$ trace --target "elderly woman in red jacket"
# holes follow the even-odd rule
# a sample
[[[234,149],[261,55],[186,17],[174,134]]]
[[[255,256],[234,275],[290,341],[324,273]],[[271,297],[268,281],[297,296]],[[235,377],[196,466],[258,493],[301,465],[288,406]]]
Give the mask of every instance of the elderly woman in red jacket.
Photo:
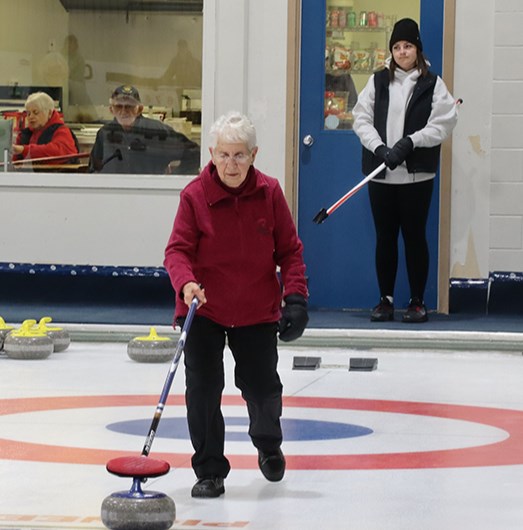
[[[78,153],[78,149],[73,135],[70,129],[65,125],[63,120],[55,109],[54,101],[49,95],[43,92],[36,92],[28,96],[25,105],[27,127],[20,131],[13,146],[13,155],[16,160],[64,156],[64,161],[71,160],[66,156]]]
[[[277,180],[262,173],[253,166],[257,151],[255,130],[249,119],[235,111],[218,119],[211,129],[211,160],[198,177],[186,186],[181,195],[172,233],[165,252],[165,265],[177,296],[175,323],[182,321],[194,296],[200,304],[185,344],[186,396],[188,424],[194,452],[191,463],[198,479],[191,492],[193,497],[218,497],[224,493],[224,480],[230,470],[229,460],[224,456],[225,427],[220,405],[224,382],[223,353],[226,339],[235,361],[234,380],[247,404],[250,437],[258,452],[258,463],[263,476],[270,481],[281,481],[285,471],[285,459],[281,450],[282,436],[280,421],[282,410],[282,386],[277,370],[277,338],[288,342],[301,336],[307,323],[307,289],[301,243],[285,198]],[[281,283],[277,274],[280,267]]]

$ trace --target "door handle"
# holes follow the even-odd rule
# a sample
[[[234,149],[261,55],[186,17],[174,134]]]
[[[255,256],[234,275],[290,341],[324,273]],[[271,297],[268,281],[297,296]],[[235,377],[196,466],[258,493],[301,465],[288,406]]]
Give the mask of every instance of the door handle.
[[[314,142],[314,139],[312,135],[308,134],[309,135],[304,136],[303,140],[303,144],[307,147],[311,147]]]

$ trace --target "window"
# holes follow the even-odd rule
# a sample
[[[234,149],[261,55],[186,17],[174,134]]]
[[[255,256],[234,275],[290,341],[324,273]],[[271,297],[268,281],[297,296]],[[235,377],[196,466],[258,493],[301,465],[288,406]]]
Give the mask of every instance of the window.
[[[39,90],[50,94],[69,128],[75,133],[82,153],[89,153],[100,128],[114,119],[109,102],[112,92],[120,85],[132,85],[138,90],[144,116],[167,125],[196,144],[200,144],[201,104],[202,8],[203,0],[163,0],[159,1],[101,0],[4,0],[0,5],[0,14],[6,22],[0,41],[0,55],[3,67],[0,76],[0,103],[3,117],[12,119],[16,134],[26,125],[22,113],[26,97],[30,93]],[[124,135],[122,142],[123,160],[113,159],[105,170],[117,173],[134,172],[136,158],[145,153],[151,156],[168,158],[173,153],[159,154],[165,148],[176,151],[163,169],[168,173],[178,173],[181,167],[179,149],[157,137],[152,148],[133,150],[130,139],[126,144]],[[78,166],[86,170],[88,158],[84,156]],[[197,173],[196,166],[185,174]],[[126,164],[126,152],[132,155]],[[46,161],[47,171],[53,165]],[[115,147],[108,146],[114,154]]]
[[[387,0],[326,0],[325,84],[324,105],[325,129],[352,129],[352,109],[357,101],[358,93],[362,90],[371,74],[375,71],[383,68],[389,55],[388,45],[393,25],[400,18],[408,16],[419,20],[419,0],[398,0],[392,3]]]

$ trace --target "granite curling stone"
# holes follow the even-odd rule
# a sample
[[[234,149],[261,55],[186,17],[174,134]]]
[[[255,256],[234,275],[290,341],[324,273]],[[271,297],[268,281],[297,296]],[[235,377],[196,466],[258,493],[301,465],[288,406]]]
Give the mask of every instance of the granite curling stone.
[[[154,491],[143,491],[139,488],[134,487],[129,491],[122,491],[114,493],[104,499],[101,509],[101,519],[105,527],[111,530],[167,530],[171,528],[176,518],[176,509],[173,499],[162,493]]]
[[[54,347],[52,339],[46,334],[35,328],[36,320],[27,320],[22,323],[21,328],[11,331],[6,337],[4,341],[4,351],[9,358],[16,359],[30,360],[45,359],[50,356],[53,351]]]
[[[157,363],[170,362],[174,357],[176,350],[176,342],[168,337],[159,336],[154,327],[151,327],[149,336],[144,336],[136,337],[129,341],[127,348],[128,356],[133,360],[139,362]]]
[[[0,317],[0,352],[3,348],[3,345],[5,338],[9,333],[11,331],[15,329],[14,326],[8,325],[7,325],[2,317]]]
[[[50,337],[53,342],[54,352],[62,352],[66,350],[69,346],[71,341],[69,333],[64,329],[60,327],[48,326],[48,324],[52,321],[51,317],[46,316],[40,319],[37,329],[45,333]]]

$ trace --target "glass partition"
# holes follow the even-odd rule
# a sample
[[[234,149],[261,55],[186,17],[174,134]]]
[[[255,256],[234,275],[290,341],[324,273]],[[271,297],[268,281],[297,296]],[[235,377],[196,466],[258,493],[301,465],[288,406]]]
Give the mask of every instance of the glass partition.
[[[326,0],[326,18],[324,116],[324,129],[352,129],[352,110],[357,100],[358,94],[365,85],[370,75],[375,71],[383,68],[389,54],[388,45],[393,25],[400,18],[408,16],[419,21],[419,0],[399,0],[392,2],[385,0]]]
[[[12,120],[14,143],[20,142],[20,131],[28,126],[24,105],[29,94],[40,90],[50,95],[60,116],[75,135],[80,153],[75,159],[57,156],[19,156],[9,168],[40,171],[98,171],[114,173],[141,173],[194,174],[198,172],[201,128],[202,36],[203,0],[164,0],[160,2],[141,0],[4,0],[0,5],[0,14],[5,23],[0,39],[0,55],[3,67],[0,73],[0,109],[3,118]],[[117,122],[118,109],[124,113],[130,101],[143,116],[155,122],[136,122],[132,136],[128,127],[101,129],[105,125]],[[111,94],[121,85],[135,87],[138,101],[124,98],[110,102]],[[97,134],[103,167],[88,162]],[[141,163],[147,156],[153,163]]]

